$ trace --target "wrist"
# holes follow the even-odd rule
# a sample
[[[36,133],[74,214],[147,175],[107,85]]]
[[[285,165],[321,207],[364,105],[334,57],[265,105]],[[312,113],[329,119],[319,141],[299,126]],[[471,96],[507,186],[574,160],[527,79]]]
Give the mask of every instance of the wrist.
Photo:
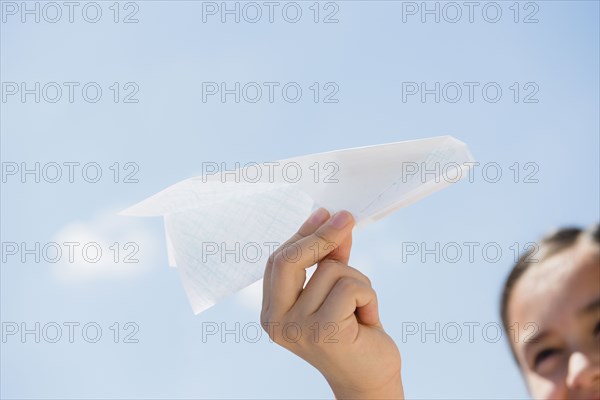
[[[344,399],[404,399],[404,395],[400,370],[399,370],[386,383],[377,387],[369,387],[361,386],[359,381],[350,384],[338,383],[333,382],[327,379],[336,399],[340,400]]]

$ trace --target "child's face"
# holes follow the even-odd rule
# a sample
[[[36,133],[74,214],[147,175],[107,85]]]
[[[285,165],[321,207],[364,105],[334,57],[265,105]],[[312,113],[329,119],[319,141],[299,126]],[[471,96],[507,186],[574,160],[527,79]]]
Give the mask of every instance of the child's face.
[[[532,396],[538,399],[600,399],[600,247],[584,237],[571,247],[539,263],[531,265],[516,283],[508,305],[509,331],[517,357]]]

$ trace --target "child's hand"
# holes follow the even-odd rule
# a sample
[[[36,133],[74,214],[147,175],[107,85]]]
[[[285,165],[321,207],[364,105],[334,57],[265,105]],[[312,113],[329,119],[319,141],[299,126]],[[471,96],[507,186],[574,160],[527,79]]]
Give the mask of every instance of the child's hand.
[[[317,368],[327,380],[337,398],[404,398],[400,373],[400,355],[395,343],[384,331],[379,318],[376,294],[368,278],[357,270],[347,265],[351,248],[354,222],[351,214],[344,211],[335,214],[331,219],[327,210],[319,209],[306,221],[295,235],[272,254],[266,268],[264,278],[261,324],[275,342],[301,357]],[[317,269],[305,287],[306,269],[317,263]]]

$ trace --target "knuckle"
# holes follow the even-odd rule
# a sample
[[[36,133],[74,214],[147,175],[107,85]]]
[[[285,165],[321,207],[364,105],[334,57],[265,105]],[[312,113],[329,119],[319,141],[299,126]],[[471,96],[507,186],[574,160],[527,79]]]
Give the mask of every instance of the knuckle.
[[[338,290],[342,292],[354,292],[359,286],[359,284],[357,280],[349,277],[348,276],[344,276],[338,280],[336,284],[337,290]]]
[[[377,292],[371,287],[369,287],[369,291],[373,298],[376,299],[377,299]]]
[[[365,283],[370,287],[372,287],[372,283],[370,279],[365,275],[363,273],[362,277]]]

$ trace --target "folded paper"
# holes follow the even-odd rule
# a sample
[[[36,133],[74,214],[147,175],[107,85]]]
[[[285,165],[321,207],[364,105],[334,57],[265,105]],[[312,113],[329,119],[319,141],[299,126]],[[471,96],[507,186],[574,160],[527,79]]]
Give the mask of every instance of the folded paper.
[[[169,265],[177,267],[184,287],[195,314],[202,312],[219,301],[261,279],[268,257],[274,249],[289,238],[316,207],[324,207],[332,213],[343,209],[352,212],[358,226],[363,226],[385,216],[457,181],[466,176],[473,159],[466,144],[450,136],[431,138],[340,150],[291,158],[274,162],[249,163],[235,170],[222,169],[217,173],[218,164],[203,163],[203,175],[179,182],[123,211],[120,215],[141,216],[162,216],[164,220]]]

